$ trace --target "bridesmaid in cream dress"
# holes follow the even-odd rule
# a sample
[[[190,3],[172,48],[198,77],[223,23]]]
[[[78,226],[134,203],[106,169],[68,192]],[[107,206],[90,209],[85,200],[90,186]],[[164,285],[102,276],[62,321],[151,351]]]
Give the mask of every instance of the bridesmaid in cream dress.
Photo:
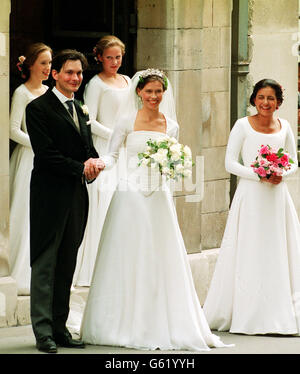
[[[297,155],[293,133],[288,121],[274,114],[283,101],[282,87],[272,79],[263,79],[256,84],[249,102],[256,107],[257,115],[238,119],[230,133],[225,160],[226,171],[239,177],[239,181],[230,210],[219,255],[207,297],[203,308],[210,328],[216,330],[247,334],[267,334],[300,335],[300,224],[294,204],[288,190],[286,179],[297,171]],[[260,179],[251,166],[262,145],[269,145],[278,149],[282,147],[294,161],[290,170],[284,171],[282,176],[273,175],[268,179],[264,177]]]
[[[21,296],[30,294],[30,276],[31,272],[30,268],[29,217],[29,191],[31,171],[33,166],[33,154],[29,138],[26,127],[25,108],[29,102],[46,92],[48,86],[44,85],[43,81],[48,79],[51,70],[52,52],[51,48],[42,43],[36,43],[29,46],[25,56],[20,56],[18,66],[25,83],[21,84],[15,91],[12,98],[10,117],[10,139],[17,143],[10,160],[10,253],[9,257],[10,263],[10,271],[13,278],[17,281],[18,292]]]
[[[130,77],[117,73],[122,63],[122,59],[125,53],[125,46],[121,40],[114,36],[109,35],[100,39],[94,49],[95,59],[102,64],[102,71],[91,79],[85,87],[84,96],[84,102],[88,106],[94,145],[100,156],[105,153],[110,136],[113,130],[114,122],[119,106],[128,94],[131,83]],[[110,202],[112,194],[117,183],[117,175],[119,168],[118,164],[111,170],[103,171],[95,183],[88,185],[90,206],[89,211],[88,221],[83,241],[79,250],[76,269],[73,280],[74,286],[90,286],[91,279],[97,251],[102,227],[108,206]]]

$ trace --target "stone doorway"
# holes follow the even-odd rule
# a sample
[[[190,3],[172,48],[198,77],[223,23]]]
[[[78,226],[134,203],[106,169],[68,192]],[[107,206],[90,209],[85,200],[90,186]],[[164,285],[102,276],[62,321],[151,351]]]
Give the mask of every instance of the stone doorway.
[[[99,69],[92,55],[92,50],[98,40],[104,35],[113,34],[119,37],[126,44],[126,52],[120,72],[132,76],[136,68],[136,0],[103,0],[99,1],[87,0],[79,7],[73,0],[26,0],[11,0],[10,31],[10,97],[18,85],[22,83],[16,68],[18,56],[24,54],[28,44],[39,41],[46,42],[55,52],[61,49],[68,48],[74,48],[85,54],[90,65],[84,76],[84,80],[80,90],[76,96],[80,99],[86,83]]]

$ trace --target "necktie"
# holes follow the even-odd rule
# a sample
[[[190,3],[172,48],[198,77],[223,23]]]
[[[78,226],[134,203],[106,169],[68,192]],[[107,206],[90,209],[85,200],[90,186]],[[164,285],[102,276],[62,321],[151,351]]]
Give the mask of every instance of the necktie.
[[[69,112],[70,112],[72,119],[73,117],[73,101],[71,100],[69,100],[65,102],[67,104]]]

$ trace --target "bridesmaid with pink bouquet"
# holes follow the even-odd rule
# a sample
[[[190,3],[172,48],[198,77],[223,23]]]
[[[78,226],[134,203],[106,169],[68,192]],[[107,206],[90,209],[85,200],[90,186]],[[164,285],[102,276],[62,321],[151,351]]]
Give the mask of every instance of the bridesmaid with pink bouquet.
[[[256,108],[257,114],[237,120],[230,134],[225,161],[226,170],[240,178],[230,210],[215,270],[204,306],[204,311],[211,329],[246,334],[269,334],[300,335],[300,226],[298,217],[285,180],[297,170],[297,156],[294,136],[290,124],[285,119],[275,116],[275,112],[283,102],[282,87],[273,79],[263,79],[256,84],[249,102]],[[287,152],[293,161],[286,170],[259,176],[252,166],[262,145],[281,151],[280,156]]]

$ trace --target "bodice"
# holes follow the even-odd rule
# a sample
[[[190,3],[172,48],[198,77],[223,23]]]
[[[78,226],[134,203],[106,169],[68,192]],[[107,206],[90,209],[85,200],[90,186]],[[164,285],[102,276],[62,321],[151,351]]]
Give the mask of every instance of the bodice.
[[[125,99],[128,94],[130,88],[131,82],[129,77],[124,76],[128,84],[126,87],[122,88],[111,86],[102,81],[98,75],[95,75],[87,85],[85,95],[85,100],[91,110],[91,118],[95,117],[96,120],[103,125],[111,129],[113,129],[114,120],[119,108],[121,104]]]
[[[134,165],[138,163],[139,159],[138,158],[138,153],[144,152],[147,146],[146,142],[150,139],[153,140],[157,140],[167,135],[161,132],[151,131],[133,131],[128,134],[126,141],[127,157],[127,164],[129,169],[134,169],[135,167]]]
[[[153,140],[157,140],[162,138],[166,136],[166,134],[160,132],[152,131],[133,131],[128,134],[125,144],[127,159],[127,172],[126,183],[128,183],[136,189],[142,192],[146,195],[156,190],[162,185],[164,181],[160,174],[158,170],[149,168],[148,166],[138,166],[139,159],[137,154],[145,151],[147,146],[147,142],[149,139]]]
[[[297,156],[294,137],[289,123],[286,120],[279,118],[282,126],[279,132],[271,134],[265,134],[254,130],[250,124],[248,118],[244,117],[245,118],[238,119],[231,131],[229,138],[226,152],[225,163],[226,170],[230,173],[243,178],[259,181],[257,174],[252,169],[251,165],[255,160],[262,145],[269,145],[274,148],[283,148],[285,152],[288,152],[294,161],[290,170],[283,172],[283,179],[297,170]]]
[[[244,142],[241,151],[241,155],[243,160],[243,164],[249,168],[253,162],[258,154],[258,150],[260,149],[261,145],[269,145],[277,149],[282,147],[286,151],[292,152],[286,149],[286,135],[287,129],[286,125],[284,121],[281,122],[282,124],[281,130],[277,133],[267,134],[255,131],[250,124],[247,118],[245,118],[244,126],[246,134]]]

